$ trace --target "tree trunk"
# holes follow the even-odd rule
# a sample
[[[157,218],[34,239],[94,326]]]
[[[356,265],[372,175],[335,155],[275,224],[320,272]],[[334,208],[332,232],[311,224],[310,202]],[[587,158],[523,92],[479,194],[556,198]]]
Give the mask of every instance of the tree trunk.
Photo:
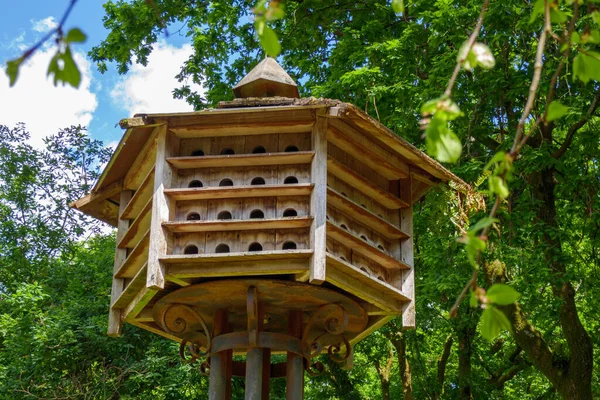
[[[459,359],[458,372],[459,398],[469,400],[473,399],[472,391],[471,368],[472,344],[472,339],[475,332],[475,326],[472,326],[472,321],[468,320],[471,315],[470,311],[459,324],[458,331],[458,355]]]
[[[391,342],[396,350],[398,360],[400,376],[401,379],[403,396],[404,400],[413,400],[414,398],[412,392],[412,375],[409,361],[408,360],[406,352],[406,338],[402,332],[397,332],[396,334],[390,337]]]
[[[375,361],[376,369],[381,381],[381,393],[382,391],[381,400],[390,400],[390,381],[391,371],[393,364],[393,352],[391,347],[388,341],[388,354],[386,359],[382,361],[378,360]]]
[[[436,379],[437,386],[434,391],[433,396],[434,399],[440,399],[444,391],[445,372],[448,360],[451,353],[451,349],[453,344],[453,338],[451,333],[447,338],[444,346],[442,354],[438,360],[437,365],[437,381]]]

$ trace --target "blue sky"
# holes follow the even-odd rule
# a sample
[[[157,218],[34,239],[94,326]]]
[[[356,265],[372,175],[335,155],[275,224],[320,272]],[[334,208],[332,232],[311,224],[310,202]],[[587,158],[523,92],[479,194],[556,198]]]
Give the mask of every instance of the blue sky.
[[[28,0],[16,1],[1,0],[4,6],[0,18],[0,116],[0,124],[11,126],[24,121],[32,134],[32,145],[42,146],[42,138],[72,124],[81,124],[87,126],[92,137],[113,145],[121,138],[123,131],[114,125],[122,118],[130,116],[137,112],[163,112],[192,111],[191,107],[182,100],[173,100],[171,92],[178,84],[174,78],[183,62],[191,52],[191,48],[185,37],[178,35],[161,38],[149,60],[149,67],[134,66],[127,75],[119,76],[112,65],[105,74],[100,74],[86,57],[86,53],[106,37],[107,33],[102,24],[104,13],[102,6],[103,1],[79,0],[66,23],[65,28],[79,27],[89,36],[86,43],[75,46],[76,56],[83,78],[79,90],[60,86],[56,87],[45,77],[49,60],[56,50],[52,41],[36,53],[22,69],[15,87],[10,88],[4,70],[6,61],[17,57],[38,40],[61,18],[70,0]]]

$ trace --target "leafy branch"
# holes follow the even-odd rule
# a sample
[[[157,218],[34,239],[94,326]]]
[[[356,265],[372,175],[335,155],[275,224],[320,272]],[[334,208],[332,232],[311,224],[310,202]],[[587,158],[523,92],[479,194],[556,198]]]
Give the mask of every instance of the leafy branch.
[[[6,73],[9,78],[9,83],[11,87],[16,83],[19,73],[19,69],[25,61],[29,59],[41,46],[55,36],[58,48],[56,53],[51,60],[47,71],[47,75],[54,75],[54,85],[56,86],[58,82],[67,83],[76,88],[78,88],[81,81],[81,74],[74,60],[70,45],[73,43],[83,43],[88,38],[79,28],[72,28],[65,35],[63,29],[67,19],[78,0],[71,0],[65,12],[58,25],[53,29],[46,33],[38,42],[28,49],[19,57],[7,62]]]

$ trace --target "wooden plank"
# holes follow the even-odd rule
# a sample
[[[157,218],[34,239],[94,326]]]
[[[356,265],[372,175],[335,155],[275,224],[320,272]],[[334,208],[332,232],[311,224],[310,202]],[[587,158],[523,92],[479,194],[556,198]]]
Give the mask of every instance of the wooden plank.
[[[374,332],[388,323],[396,317],[396,315],[389,315],[385,316],[375,315],[369,317],[369,321],[365,330],[350,340],[351,345],[354,345],[369,336]]]
[[[84,206],[80,208],[76,208],[77,210],[102,221],[114,227],[118,227],[119,204],[117,204],[110,199],[106,199],[101,201],[89,203]]]
[[[153,314],[151,308],[145,308],[139,313],[135,319],[136,322],[154,322]]]
[[[165,129],[166,125],[160,125],[155,127],[150,136],[147,140],[129,169],[125,175],[123,182],[123,186],[125,189],[136,190],[139,188],[142,182],[156,161],[157,141],[158,133]]]
[[[128,305],[133,299],[139,291],[145,287],[147,267],[146,263],[138,272],[125,288],[119,297],[115,301],[112,305],[112,308],[117,309],[121,309]]]
[[[135,219],[121,240],[117,242],[117,248],[133,248],[139,243],[150,227],[151,221],[152,199],[150,199],[146,204],[137,219]]]
[[[369,167],[376,171],[388,179],[395,179],[407,177],[409,173],[409,166],[403,161],[399,159],[398,155],[388,151],[349,126],[336,120],[332,120],[328,128],[328,140],[358,160],[363,160],[369,164]]]
[[[412,236],[413,230],[413,211],[412,207],[404,208],[400,213],[400,228],[410,236],[410,239],[402,240],[400,244],[401,250],[401,261],[410,267],[408,270],[402,272],[402,290],[405,295],[412,300],[410,303],[406,304],[403,310],[403,329],[415,329],[416,325],[415,316],[416,315],[415,308],[414,265],[414,252]],[[401,198],[406,201],[410,201],[412,196],[412,187],[413,183],[411,177],[399,180]]]
[[[412,301],[400,289],[396,288],[391,285],[372,276],[356,267],[350,263],[340,259],[331,254],[327,254],[327,259],[328,265],[331,265],[339,271],[361,282],[361,285],[369,286],[381,294],[385,298],[395,299],[403,304]]]
[[[169,129],[181,139],[207,136],[212,137],[237,136],[256,135],[282,133],[291,134],[297,133],[310,132],[312,125],[312,121],[306,120],[288,120],[290,121],[272,122],[266,122],[264,121],[243,123],[245,122],[219,124],[173,127]]]
[[[393,225],[344,196],[329,187],[327,190],[327,203],[352,218],[362,223],[376,232],[389,239],[396,239],[409,237],[406,233],[402,232],[399,228]]]
[[[182,287],[186,287],[191,285],[192,284],[192,280],[190,279],[186,279],[177,277],[169,274],[168,269],[167,270],[165,278],[167,281],[172,282]]]
[[[340,271],[330,262],[331,258],[327,257],[328,266],[327,273],[327,277],[326,281],[353,295],[379,307],[384,310],[398,314],[402,311],[402,303],[396,299],[390,298],[379,291],[369,286],[365,286],[362,282]]]
[[[313,255],[313,250],[271,250],[273,251],[251,252],[217,253],[186,255],[166,255],[160,258],[161,262],[168,266],[180,264],[194,264],[211,263],[215,264],[220,263],[245,262],[268,260],[284,260],[307,259]]]
[[[121,311],[111,307],[109,313],[109,319],[107,333],[108,335],[113,337],[120,336],[122,328],[121,317]],[[113,278],[112,282],[111,297],[111,305],[120,297],[123,290],[124,280],[119,278]],[[127,250],[118,248],[115,250],[114,267],[114,272],[117,272],[125,261],[127,257]],[[118,243],[122,239],[128,230],[129,222],[130,221],[118,219],[118,229],[116,238]],[[120,211],[123,211],[132,196],[132,191],[122,191],[120,195]]]
[[[152,204],[150,231],[150,242],[148,254],[148,270],[146,286],[148,289],[159,290],[164,288],[165,284],[165,275],[164,266],[159,262],[159,258],[166,255],[172,235],[163,228],[162,223],[168,221],[171,215],[175,216],[175,202],[164,193],[165,189],[171,187],[172,181],[176,173],[166,160],[168,157],[172,157],[178,154],[179,148],[180,140],[167,130],[166,124],[158,131],[155,170],[154,192]]]
[[[131,278],[135,276],[148,259],[149,239],[149,229],[144,235],[140,241],[129,254],[126,260],[114,275],[117,278]]]
[[[130,322],[135,319],[138,315],[146,306],[158,291],[158,290],[153,289],[146,287],[140,290],[133,299],[122,311],[122,319],[127,322]]]
[[[314,186],[310,201],[310,211],[314,218],[310,233],[310,246],[314,252],[311,260],[309,281],[313,284],[319,284],[325,281],[326,277],[326,225],[327,203],[327,137],[328,123],[327,119],[323,116],[325,110],[318,110],[316,117],[316,121],[312,133],[312,147],[315,153],[315,156],[311,165],[311,180]]]
[[[384,191],[378,187],[373,185],[361,176],[357,174],[332,158],[328,157],[327,162],[327,167],[329,172],[347,184],[355,188],[365,195],[371,198],[383,206],[389,209],[398,209],[407,207],[410,205],[394,195]]]
[[[257,154],[210,155],[206,156],[171,157],[166,160],[177,169],[192,169],[218,167],[243,167],[254,166],[285,165],[309,164],[314,156],[314,151],[299,151],[297,152],[267,153]]]
[[[154,167],[152,167],[134,194],[132,198],[127,205],[120,218],[125,219],[133,219],[137,218],[152,195],[154,187]]]
[[[313,219],[310,215],[303,217],[291,217],[271,219],[228,220],[200,221],[175,221],[163,222],[162,226],[170,232],[175,232],[179,233],[188,232],[208,232],[256,230],[283,229],[293,229],[310,227]]]
[[[133,319],[126,321],[135,326],[144,330],[149,331],[156,334],[166,338],[167,339],[177,342],[181,342],[181,339],[174,335],[171,335],[166,332],[159,326],[155,322],[151,321],[140,321],[136,318],[137,319]]]
[[[122,188],[123,186],[121,181],[117,181],[98,191],[89,194],[69,204],[70,207],[82,210],[89,206],[93,203],[97,203],[117,195],[123,190]]]
[[[354,251],[370,259],[388,269],[408,269],[411,267],[400,261],[395,259],[345,230],[327,221],[327,235],[349,247]]]
[[[313,189],[314,184],[301,184],[269,185],[239,186],[235,187],[212,187],[190,188],[181,188],[165,189],[164,193],[174,200],[195,200],[218,199],[248,198],[253,197],[275,197],[306,196],[310,195]]]
[[[234,277],[249,276],[272,275],[289,275],[302,273],[308,271],[308,262],[310,255],[301,259],[284,259],[276,260],[268,259],[252,261],[208,263],[204,262],[198,263],[193,263],[179,264],[174,264],[166,266],[166,279],[178,283],[181,279]]]

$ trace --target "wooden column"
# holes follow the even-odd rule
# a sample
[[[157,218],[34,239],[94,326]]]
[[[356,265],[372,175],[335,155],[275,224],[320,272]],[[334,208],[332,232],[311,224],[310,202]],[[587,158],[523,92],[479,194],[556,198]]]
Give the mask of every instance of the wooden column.
[[[263,349],[263,355],[262,378],[262,395],[261,400],[269,400],[270,390],[271,366],[271,350],[267,348]]]
[[[302,400],[304,392],[304,366],[302,357],[293,353],[287,352],[286,375],[287,380],[286,389],[286,400]],[[303,324],[303,313],[299,310],[289,311],[288,328],[288,333],[292,336],[300,338],[302,337]]]
[[[212,356],[210,360],[209,393],[209,400],[229,400],[231,397],[231,358],[230,351],[223,351]],[[225,309],[220,309],[216,311],[214,318],[213,338],[228,332],[228,311]]]
[[[107,332],[107,335],[114,337],[120,336],[122,328],[121,309],[113,309],[112,306],[117,300],[122,293],[124,288],[124,279],[116,278],[113,277],[112,281],[111,300],[111,307],[109,313],[109,320]],[[118,223],[118,228],[116,238],[116,243],[119,243],[125,234],[131,221],[122,219],[120,217],[133,195],[133,191],[125,190],[121,192],[120,197]],[[127,258],[127,249],[123,248],[116,248],[114,262],[114,273],[117,272]]]
[[[311,181],[315,184],[311,195],[310,208],[313,219],[310,232],[310,245],[313,250],[310,266],[310,283],[319,284],[325,281],[326,273],[326,217],[327,195],[327,121],[324,108],[316,110],[316,120],[312,132],[312,147],[315,153],[311,166]]]
[[[165,273],[164,266],[160,263],[159,258],[167,254],[171,239],[171,235],[161,226],[163,222],[169,221],[171,215],[174,215],[174,202],[164,194],[164,190],[171,187],[173,176],[176,173],[166,160],[167,157],[176,156],[178,151],[179,139],[173,134],[169,132],[166,124],[158,127],[157,148],[155,171],[154,194],[153,196],[148,265],[146,287],[151,290],[159,290],[164,288],[165,280]]]
[[[401,209],[400,214],[400,229],[407,234],[410,238],[401,241],[400,245],[401,249],[401,261],[410,267],[410,269],[402,271],[402,293],[412,300],[403,307],[402,321],[404,329],[411,329],[415,328],[415,299],[414,276],[414,261],[413,238],[413,218],[412,195],[412,177],[409,173],[409,178],[399,179],[400,187],[400,198],[411,206]]]
[[[245,390],[245,400],[261,400],[263,392],[262,390],[263,378],[263,349],[255,346],[257,346],[258,336],[263,327],[263,309],[258,303],[258,295],[255,287],[250,287],[248,294],[248,302],[247,306],[248,320],[249,348],[247,352],[246,359]]]

